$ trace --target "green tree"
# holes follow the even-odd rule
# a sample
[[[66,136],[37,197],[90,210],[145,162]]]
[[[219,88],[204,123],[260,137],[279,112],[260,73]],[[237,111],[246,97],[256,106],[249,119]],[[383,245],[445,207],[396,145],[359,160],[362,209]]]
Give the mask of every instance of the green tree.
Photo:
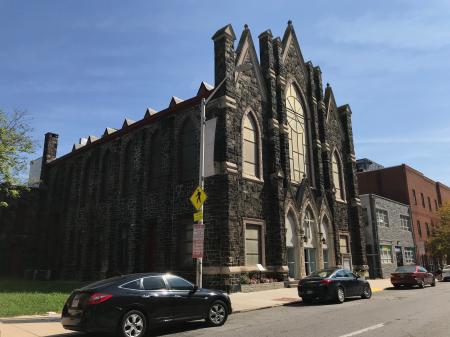
[[[427,242],[427,246],[430,251],[434,257],[442,260],[450,256],[450,203],[448,203],[441,207],[438,212],[440,219],[439,224]]]
[[[32,129],[28,122],[29,120],[27,113],[23,111],[15,111],[11,113],[7,113],[0,109],[0,207],[8,207],[7,200],[13,199],[19,197],[20,191],[24,188],[17,186],[21,184],[20,174],[27,166],[27,154],[33,153],[35,148],[35,144],[30,136]]]

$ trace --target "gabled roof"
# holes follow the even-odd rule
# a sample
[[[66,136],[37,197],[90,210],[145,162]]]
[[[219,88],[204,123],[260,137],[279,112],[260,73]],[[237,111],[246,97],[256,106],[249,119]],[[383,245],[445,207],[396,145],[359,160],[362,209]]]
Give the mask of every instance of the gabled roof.
[[[263,100],[266,100],[266,89],[264,80],[255,48],[253,42],[250,30],[246,24],[240,39],[236,52],[236,68],[244,63],[247,56],[250,60],[251,66],[250,68],[253,68],[256,79],[260,88]],[[235,71],[235,81],[237,81],[243,72]]]

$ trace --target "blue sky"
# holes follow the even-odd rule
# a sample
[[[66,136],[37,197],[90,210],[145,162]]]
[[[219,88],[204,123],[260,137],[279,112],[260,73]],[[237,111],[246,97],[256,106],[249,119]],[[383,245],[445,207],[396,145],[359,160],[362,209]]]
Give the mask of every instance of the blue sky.
[[[414,1],[410,0],[372,1],[345,0],[335,1],[206,1],[200,0],[168,1],[56,0],[50,1],[0,0],[0,107],[6,110],[18,109],[27,110],[33,118],[34,138],[42,143],[44,132],[51,131],[60,134],[59,156],[68,152],[81,136],[102,134],[106,126],[120,128],[125,117],[137,120],[142,118],[147,106],[159,110],[167,107],[172,95],[185,99],[195,94],[201,81],[213,82],[213,46],[211,38],[215,31],[230,22],[239,36],[246,22],[255,38],[269,27],[275,36],[282,36],[288,20],[292,19],[305,59],[322,68],[324,83],[331,82],[338,105],[350,103],[353,113],[353,125],[357,158],[368,157],[386,166],[407,163],[432,178],[450,185],[450,103],[447,96],[450,88],[450,2],[443,0]]]

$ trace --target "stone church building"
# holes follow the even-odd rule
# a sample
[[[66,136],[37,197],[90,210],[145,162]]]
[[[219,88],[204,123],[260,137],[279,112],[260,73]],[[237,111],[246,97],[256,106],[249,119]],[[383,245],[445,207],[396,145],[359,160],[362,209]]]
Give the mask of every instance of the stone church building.
[[[367,270],[361,210],[356,178],[356,165],[352,133],[351,108],[347,105],[337,106],[331,86],[323,87],[320,67],[304,61],[292,23],[289,22],[283,38],[273,37],[270,29],[259,35],[259,59],[249,28],[245,26],[236,48],[233,28],[229,24],[213,34],[215,65],[215,85],[223,84],[210,101],[206,110],[207,122],[214,121],[214,134],[209,154],[212,170],[205,181],[205,190],[208,196],[204,210],[205,237],[203,282],[206,286],[237,290],[243,275],[258,271],[257,264],[264,266],[267,275],[276,279],[300,278],[320,268],[341,265],[359,271]],[[51,133],[46,134],[39,192],[38,235],[35,245],[36,266],[41,269],[50,269],[54,278],[97,279],[114,274],[150,271],[170,271],[194,279],[195,264],[192,258],[193,208],[188,199],[198,184],[200,123],[200,101],[211,94],[213,88],[202,83],[195,97],[183,101],[174,97],[167,108],[158,112],[148,109],[143,119],[135,122],[127,119],[119,130],[108,128],[100,138],[92,136],[76,145],[69,154],[56,158],[58,135]]]

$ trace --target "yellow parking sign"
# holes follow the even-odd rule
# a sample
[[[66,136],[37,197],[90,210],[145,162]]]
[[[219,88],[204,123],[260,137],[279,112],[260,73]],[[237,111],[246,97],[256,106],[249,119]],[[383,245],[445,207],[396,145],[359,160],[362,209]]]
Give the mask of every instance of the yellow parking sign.
[[[190,198],[190,200],[195,209],[198,210],[200,209],[207,198],[207,196],[203,189],[201,187],[197,187],[195,191],[193,193]]]

